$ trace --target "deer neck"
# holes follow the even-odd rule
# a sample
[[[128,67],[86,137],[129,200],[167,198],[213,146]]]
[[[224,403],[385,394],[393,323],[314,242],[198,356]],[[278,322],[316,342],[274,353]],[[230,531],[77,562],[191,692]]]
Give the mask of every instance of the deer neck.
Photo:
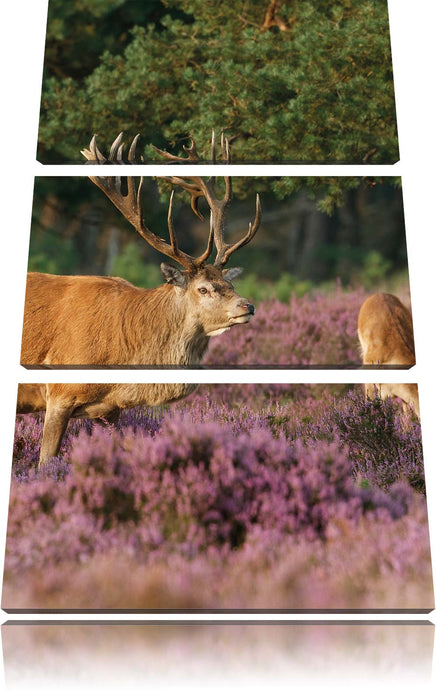
[[[142,290],[141,300],[137,305],[137,309],[134,315],[134,324],[140,335],[137,340],[133,364],[174,365],[178,366],[195,365],[200,363],[208,347],[209,339],[205,334],[201,325],[195,318],[190,310],[186,297],[178,288],[168,283],[151,290]]]

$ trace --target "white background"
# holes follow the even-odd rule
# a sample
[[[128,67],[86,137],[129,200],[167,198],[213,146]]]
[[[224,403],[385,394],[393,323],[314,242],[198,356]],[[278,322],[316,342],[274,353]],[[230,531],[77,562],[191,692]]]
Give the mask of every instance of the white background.
[[[1,146],[0,179],[2,244],[1,269],[1,350],[2,392],[0,424],[1,487],[0,492],[0,561],[2,569],[6,528],[17,382],[47,381],[46,372],[27,372],[19,366],[21,331],[34,176],[38,174],[60,174],[60,168],[38,165],[35,159],[44,46],[47,0],[10,0],[2,3],[1,17]],[[419,381],[424,453],[432,543],[434,551],[436,524],[436,466],[433,430],[436,430],[434,353],[435,293],[435,179],[433,174],[435,155],[435,65],[434,54],[436,5],[434,0],[389,0],[389,7],[401,162],[391,167],[366,166],[364,174],[402,175],[417,364],[408,374],[408,381]],[[195,373],[198,381],[344,382],[342,372],[310,371],[276,371],[214,372],[207,370]],[[361,168],[321,166],[301,167],[283,166],[264,170],[270,174],[352,175],[362,173]],[[115,381],[165,381],[166,373],[116,372]],[[94,375],[83,372],[68,373],[50,374],[50,381],[90,381]],[[358,370],[346,372],[346,382],[372,381],[368,374]],[[86,174],[77,166],[62,168],[62,174]],[[234,174],[253,174],[252,166],[248,169],[234,167]],[[328,694],[342,695],[347,689],[330,687]],[[353,695],[365,692],[360,684],[352,690]],[[108,373],[98,373],[98,381],[105,381]],[[189,695],[202,692],[198,685]],[[207,695],[215,695],[212,688],[207,688]],[[193,381],[192,373],[179,372],[178,376],[188,374]],[[377,381],[383,379],[377,370]],[[421,688],[421,696],[426,695],[426,690]],[[2,622],[8,618],[2,613]]]

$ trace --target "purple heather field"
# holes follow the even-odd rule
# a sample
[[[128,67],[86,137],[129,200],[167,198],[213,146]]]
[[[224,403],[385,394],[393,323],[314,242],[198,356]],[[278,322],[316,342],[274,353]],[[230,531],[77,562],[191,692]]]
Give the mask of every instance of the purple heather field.
[[[273,299],[265,300],[257,304],[255,317],[247,326],[233,328],[227,333],[213,339],[203,364],[221,366],[247,366],[265,365],[282,366],[323,365],[332,366],[361,365],[360,353],[357,338],[357,320],[359,309],[368,294],[364,289],[344,290],[339,284],[333,292],[318,291],[298,297],[293,295],[287,303]]]
[[[43,415],[17,417],[3,596],[4,608],[65,609],[290,609],[404,609],[434,607],[420,425],[412,411],[404,412],[397,401],[366,400],[360,385],[203,385],[186,400],[167,408],[125,410],[115,426],[100,426],[84,420],[71,421],[60,454],[37,473],[35,469],[41,438]]]

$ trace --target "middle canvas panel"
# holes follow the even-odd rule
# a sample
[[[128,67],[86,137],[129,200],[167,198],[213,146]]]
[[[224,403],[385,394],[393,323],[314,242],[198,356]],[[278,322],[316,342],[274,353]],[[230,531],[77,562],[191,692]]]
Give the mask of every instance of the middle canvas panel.
[[[170,177],[37,177],[35,186],[20,364],[28,368],[231,367],[345,367],[379,364],[410,368],[415,362],[401,185],[398,178],[302,177],[228,177],[206,178],[182,174]]]

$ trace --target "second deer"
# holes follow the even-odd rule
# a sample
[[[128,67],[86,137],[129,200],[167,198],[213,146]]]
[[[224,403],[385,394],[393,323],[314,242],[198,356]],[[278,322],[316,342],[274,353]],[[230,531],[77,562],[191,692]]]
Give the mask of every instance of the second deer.
[[[397,297],[391,294],[383,293],[377,293],[366,299],[360,310],[358,318],[358,333],[362,354],[363,364],[368,365],[386,365],[402,367],[412,367],[415,363],[415,354],[413,329],[411,313]],[[401,398],[403,402],[411,407],[419,417],[418,389],[416,384],[401,383],[391,384],[365,384],[366,395],[373,398],[376,390],[382,399],[393,395]]]

